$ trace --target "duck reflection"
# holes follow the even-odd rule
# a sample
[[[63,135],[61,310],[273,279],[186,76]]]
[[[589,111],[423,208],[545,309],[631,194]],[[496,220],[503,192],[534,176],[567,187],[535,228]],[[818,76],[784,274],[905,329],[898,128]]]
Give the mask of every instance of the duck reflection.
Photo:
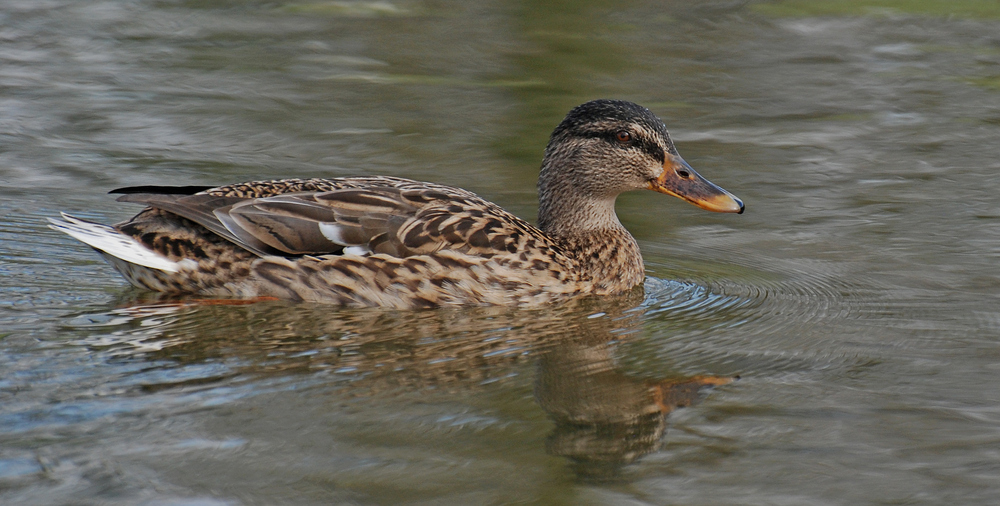
[[[125,333],[146,357],[186,362],[236,358],[240,363],[238,374],[264,375],[325,372],[349,379],[348,395],[390,397],[394,392],[446,387],[467,391],[510,376],[516,364],[535,361],[534,393],[537,402],[555,425],[545,444],[548,453],[567,458],[580,481],[621,481],[626,466],[660,447],[666,428],[666,417],[673,409],[696,402],[703,387],[728,383],[730,378],[708,377],[680,378],[666,370],[652,381],[624,373],[616,357],[622,345],[643,328],[643,294],[638,290],[620,297],[576,300],[542,309],[472,308],[407,311],[354,310],[278,302],[243,305],[238,301],[220,301],[128,299],[114,314],[132,316]],[[149,389],[173,388],[179,384],[149,385]]]
[[[641,311],[636,308],[628,311],[628,300],[614,309],[614,318],[585,318],[573,331],[562,334],[559,345],[547,347],[539,353],[538,368],[535,384],[535,396],[539,404],[557,426],[546,442],[548,453],[569,458],[577,476],[587,482],[619,481],[624,466],[659,448],[666,429],[666,417],[674,408],[692,405],[704,387],[728,383],[733,379],[707,376],[661,380],[644,380],[625,374],[618,365],[615,354],[620,345],[619,335],[639,326]]]

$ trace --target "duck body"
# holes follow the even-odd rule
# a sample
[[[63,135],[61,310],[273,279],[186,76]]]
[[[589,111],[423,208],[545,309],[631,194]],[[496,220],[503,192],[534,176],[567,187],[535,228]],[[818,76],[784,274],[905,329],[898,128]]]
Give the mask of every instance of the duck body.
[[[385,176],[259,181],[216,187],[137,187],[115,190],[120,200],[149,206],[131,219],[111,227],[65,215],[51,225],[92,246],[132,284],[155,291],[245,298],[266,297],[347,305],[416,308],[449,305],[538,305],[569,296],[616,294],[630,290],[643,283],[644,269],[638,245],[614,214],[614,200],[621,191],[646,188],[677,195],[713,211],[742,212],[742,202],[697,175],[676,153],[662,123],[649,111],[627,101],[593,101],[573,109],[554,132],[546,152],[539,181],[539,226],[534,226],[473,193],[458,188]]]

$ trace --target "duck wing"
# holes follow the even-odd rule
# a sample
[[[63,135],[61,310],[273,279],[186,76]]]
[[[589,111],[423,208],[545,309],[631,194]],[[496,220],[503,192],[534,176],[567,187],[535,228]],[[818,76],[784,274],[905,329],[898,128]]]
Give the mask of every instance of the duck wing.
[[[233,196],[233,192],[209,191],[192,195],[136,192],[123,195],[118,201],[142,203],[177,215],[199,224],[215,234],[255,254],[282,256],[360,254],[382,253],[400,258],[436,252],[445,249],[476,256],[490,257],[502,253],[514,253],[526,247],[558,250],[541,231],[489,202],[463,190],[399,180],[394,186],[339,181],[341,187],[328,191],[296,191],[261,197]]]

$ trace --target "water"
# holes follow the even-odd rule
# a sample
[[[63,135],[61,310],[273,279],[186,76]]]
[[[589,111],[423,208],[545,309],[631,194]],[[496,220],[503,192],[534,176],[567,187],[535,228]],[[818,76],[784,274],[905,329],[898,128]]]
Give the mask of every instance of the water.
[[[1000,12],[976,2],[664,2],[607,6],[603,3],[476,2],[26,1],[0,3],[0,428],[0,504],[73,504],[989,504],[1000,494],[1000,314],[998,310],[1000,81]],[[401,312],[283,303],[208,306],[132,290],[87,248],[44,226],[60,210],[111,223],[137,211],[104,194],[115,187],[149,184],[216,184],[264,178],[387,174],[463,186],[533,220],[535,178],[547,135],[570,107],[597,96],[629,99],[649,106],[666,121],[682,155],[698,170],[747,202],[743,216],[715,215],[651,192],[622,196],[618,214],[641,242],[648,270],[645,292],[529,310],[494,308]]]

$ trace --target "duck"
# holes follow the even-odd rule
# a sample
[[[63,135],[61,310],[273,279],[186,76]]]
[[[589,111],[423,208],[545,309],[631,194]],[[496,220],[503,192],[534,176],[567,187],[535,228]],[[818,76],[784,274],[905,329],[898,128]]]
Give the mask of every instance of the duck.
[[[570,297],[619,295],[642,285],[646,273],[638,243],[619,220],[614,207],[619,194],[635,190],[650,190],[680,198],[706,210],[725,213],[744,213],[744,202],[698,174],[678,153],[664,123],[648,109],[629,101],[602,99],[575,106],[555,128],[546,147],[537,184],[539,206],[536,226],[465,189],[389,176],[261,180],[221,186],[136,186],[112,190],[118,201],[145,205],[132,219],[110,226],[62,213],[62,219],[49,218],[50,226],[90,246],[132,284],[141,288],[171,294],[241,299],[288,300],[351,306],[408,309],[469,305],[539,306]]]

